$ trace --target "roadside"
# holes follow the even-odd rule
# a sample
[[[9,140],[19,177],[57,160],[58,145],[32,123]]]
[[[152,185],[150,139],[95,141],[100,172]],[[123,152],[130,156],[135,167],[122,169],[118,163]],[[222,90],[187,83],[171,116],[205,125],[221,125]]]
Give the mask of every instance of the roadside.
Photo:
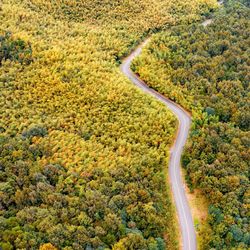
[[[175,212],[173,216],[173,220],[179,221],[179,225],[173,222],[171,230],[177,231],[178,240],[182,237],[181,241],[184,245],[179,244],[180,249],[196,249],[197,246],[196,241],[196,236],[200,230],[200,225],[207,220],[207,203],[204,202],[204,199],[198,191],[191,193],[187,187],[183,177],[183,173],[180,166],[180,160],[183,146],[185,145],[186,138],[188,135],[188,120],[190,119],[185,116],[185,111],[176,104],[169,100],[164,96],[160,94],[146,85],[145,82],[140,79],[139,75],[132,73],[130,66],[133,59],[140,55],[142,48],[148,41],[147,39],[142,45],[138,47],[126,58],[124,60],[121,66],[121,71],[137,86],[145,92],[153,96],[163,103],[178,117],[179,122],[179,129],[177,135],[177,140],[175,143],[173,150],[170,155],[169,168],[169,175],[165,173],[166,179],[172,188],[172,197],[175,202],[177,209],[172,208]],[[202,24],[203,26],[207,26],[213,21],[207,18]],[[176,220],[177,215],[178,213],[178,217]]]
[[[205,197],[198,188],[191,191],[187,184],[186,179],[185,181],[186,172],[184,168],[181,169],[181,174],[184,185],[184,187],[187,197],[193,220],[195,228],[197,239],[197,246],[198,250],[200,249],[201,237],[202,229],[206,223],[206,222],[208,215],[208,206],[209,204]]]

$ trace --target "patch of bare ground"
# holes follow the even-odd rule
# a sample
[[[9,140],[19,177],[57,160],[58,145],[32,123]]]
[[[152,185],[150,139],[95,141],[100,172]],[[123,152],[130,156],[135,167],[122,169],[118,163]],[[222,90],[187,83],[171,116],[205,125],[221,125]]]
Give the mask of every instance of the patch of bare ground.
[[[205,224],[206,225],[208,214],[208,202],[204,196],[199,189],[195,189],[191,192],[185,180],[186,171],[183,168],[181,173],[183,180],[184,186],[188,201],[191,211],[194,223],[197,236],[198,248],[199,249],[200,249],[199,244],[201,241],[201,237],[202,227],[203,229]]]

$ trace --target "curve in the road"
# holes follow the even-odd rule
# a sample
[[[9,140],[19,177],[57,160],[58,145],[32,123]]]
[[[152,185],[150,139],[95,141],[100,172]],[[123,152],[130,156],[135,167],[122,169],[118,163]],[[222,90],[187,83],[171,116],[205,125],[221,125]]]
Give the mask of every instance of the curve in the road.
[[[123,61],[120,67],[121,70],[134,84],[145,92],[153,96],[158,100],[164,104],[175,114],[179,121],[179,126],[177,136],[174,144],[171,150],[171,155],[169,165],[169,175],[170,177],[172,190],[174,197],[181,229],[182,241],[182,250],[196,250],[197,246],[196,235],[192,215],[189,206],[186,194],[184,189],[184,185],[183,181],[181,177],[181,155],[183,151],[183,148],[187,140],[190,126],[191,124],[191,117],[188,112],[178,105],[153,89],[149,88],[144,81],[141,80],[137,75],[133,73],[130,67],[133,60],[136,57],[141,53],[143,47],[149,42],[150,37],[139,46],[126,58]],[[205,27],[212,23],[212,19],[208,19],[201,23]],[[223,5],[223,0],[218,1],[218,5]]]
[[[184,188],[184,184],[181,177],[180,163],[181,159],[181,155],[183,151],[184,146],[188,137],[189,130],[191,123],[191,118],[189,114],[181,107],[162,95],[156,91],[148,87],[138,76],[134,74],[130,68],[132,60],[140,54],[142,49],[149,41],[148,38],[144,43],[139,46],[135,51],[124,60],[120,67],[122,72],[137,86],[145,92],[153,96],[164,104],[175,114],[179,121],[179,127],[176,139],[174,144],[171,150],[171,155],[169,165],[169,172],[171,183],[173,193],[178,214],[178,216],[182,234],[182,245],[184,250],[196,250],[196,235],[195,231],[192,217],[188,203]]]

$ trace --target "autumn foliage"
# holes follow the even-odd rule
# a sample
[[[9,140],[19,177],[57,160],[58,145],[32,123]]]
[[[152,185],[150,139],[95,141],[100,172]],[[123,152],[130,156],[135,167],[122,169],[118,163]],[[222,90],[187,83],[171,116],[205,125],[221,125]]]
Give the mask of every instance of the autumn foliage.
[[[250,242],[249,223],[249,142],[250,111],[249,106],[249,87],[250,77],[249,72],[250,64],[249,41],[250,22],[249,18],[250,12],[247,6],[237,1],[226,1],[225,6],[213,16],[214,22],[205,28],[199,23],[174,26],[171,30],[155,35],[140,57],[134,61],[133,68],[149,85],[185,107],[193,113],[193,126],[189,141],[183,157],[183,167],[188,171],[187,179],[191,188],[199,188],[209,201],[207,225],[199,228],[201,237],[201,249],[249,249]]]
[[[198,19],[201,11],[209,11],[215,1],[210,0],[182,1],[164,1],[160,0],[104,1],[90,0],[85,1],[2,0],[0,8],[0,83],[1,89],[0,98],[0,246],[4,249],[112,249],[152,249],[177,248],[173,211],[165,176],[167,165],[169,148],[172,143],[177,124],[173,116],[164,106],[137,90],[119,71],[118,65],[122,57],[130,52],[133,47],[149,33],[179,22],[184,14],[183,9],[188,8],[190,20]]]

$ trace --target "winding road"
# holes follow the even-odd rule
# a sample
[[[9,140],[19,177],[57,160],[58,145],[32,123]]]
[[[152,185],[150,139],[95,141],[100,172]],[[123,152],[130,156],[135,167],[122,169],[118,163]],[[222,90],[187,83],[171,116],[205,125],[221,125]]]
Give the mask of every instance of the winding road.
[[[182,238],[182,250],[196,250],[197,246],[196,235],[192,216],[185,191],[184,186],[183,180],[181,176],[181,157],[183,150],[183,148],[187,140],[191,123],[191,118],[190,114],[177,104],[170,100],[153,89],[149,88],[144,81],[141,80],[137,75],[133,73],[130,67],[133,60],[136,57],[141,53],[143,47],[149,42],[150,37],[139,46],[126,58],[123,61],[120,68],[124,75],[128,77],[134,84],[148,94],[154,97],[168,107],[175,115],[178,119],[179,123],[178,130],[175,142],[171,149],[171,153],[169,165],[169,174],[171,182],[172,191],[173,193],[178,215]],[[201,23],[205,27],[212,23],[213,19],[208,19]],[[223,0],[218,1],[219,6],[223,4]]]
[[[175,202],[177,209],[179,221],[181,227],[183,246],[183,250],[196,250],[196,235],[193,221],[192,217],[186,196],[184,188],[184,184],[181,177],[180,163],[182,151],[188,137],[189,130],[191,123],[191,117],[186,111],[176,104],[156,91],[148,87],[138,76],[134,74],[130,68],[132,60],[136,57],[141,53],[142,49],[149,41],[149,39],[147,39],[129,56],[124,60],[120,67],[122,72],[137,86],[145,92],[153,96],[168,107],[171,111],[175,114],[179,121],[179,127],[175,143],[171,149],[171,155],[169,165],[169,173],[171,182],[172,190],[174,196]]]

